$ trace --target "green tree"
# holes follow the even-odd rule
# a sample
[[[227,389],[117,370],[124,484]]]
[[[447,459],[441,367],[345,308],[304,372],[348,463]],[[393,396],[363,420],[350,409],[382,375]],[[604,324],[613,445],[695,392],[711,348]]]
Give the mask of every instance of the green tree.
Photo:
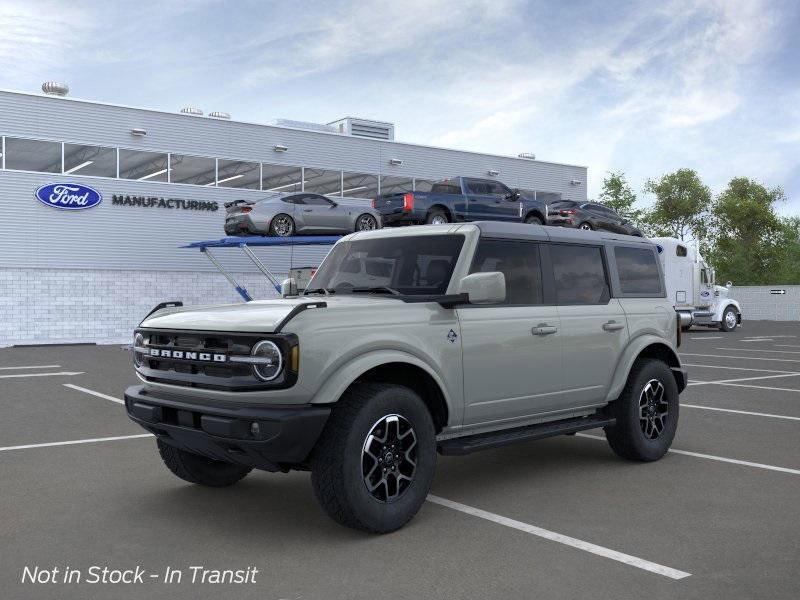
[[[676,237],[682,240],[693,239],[702,241],[708,234],[708,212],[712,198],[710,189],[704,185],[694,170],[684,168],[663,176],[658,180],[647,180],[643,191],[656,195],[654,205],[644,216],[646,228],[649,234]]]
[[[623,172],[619,171],[617,172],[608,172],[606,177],[603,182],[603,187],[598,199],[604,206],[612,209],[622,216],[636,223],[641,221],[642,211],[633,207],[637,199],[635,194],[632,190]]]
[[[778,279],[791,278],[796,269],[791,263],[796,259],[798,240],[798,223],[794,220],[781,220],[775,212],[774,204],[785,199],[782,188],[768,188],[746,177],[738,177],[731,180],[726,188],[715,200],[711,211],[714,234],[713,247],[708,257],[716,270],[719,281],[731,280],[740,285],[787,283]]]

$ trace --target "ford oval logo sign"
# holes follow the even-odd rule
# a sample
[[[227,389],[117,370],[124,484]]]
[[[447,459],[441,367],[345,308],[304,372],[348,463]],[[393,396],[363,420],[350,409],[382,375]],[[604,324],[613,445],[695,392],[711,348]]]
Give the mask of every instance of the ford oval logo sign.
[[[102,202],[102,195],[97,191],[90,187],[78,184],[68,183],[60,183],[58,184],[50,184],[39,187],[35,193],[36,198],[45,205],[64,210],[80,210],[94,207]]]

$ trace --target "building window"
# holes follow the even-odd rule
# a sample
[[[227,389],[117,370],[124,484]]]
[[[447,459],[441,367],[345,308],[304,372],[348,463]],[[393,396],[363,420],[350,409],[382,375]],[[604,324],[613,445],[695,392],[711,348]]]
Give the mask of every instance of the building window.
[[[302,192],[302,169],[299,167],[293,167],[277,165],[262,164],[262,191],[286,193]]]
[[[217,185],[221,187],[252,189],[256,190],[260,189],[260,163],[227,160],[221,159],[218,162]]]
[[[413,191],[413,178],[408,177],[386,176],[382,176],[380,179],[380,194],[390,194],[410,192]]]
[[[341,171],[335,171],[319,169],[305,168],[304,185],[304,191],[333,196],[341,196]]]
[[[178,183],[200,185],[214,185],[216,173],[216,161],[212,158],[191,156],[187,155],[170,154],[170,183]]]
[[[113,178],[117,177],[117,148],[71,144],[65,143],[64,148],[64,174],[87,175]]]
[[[343,175],[343,185],[342,194],[345,197],[360,198],[375,198],[378,194],[378,177],[374,175],[344,172]]]
[[[61,173],[62,167],[62,144],[58,142],[53,142],[5,137],[5,169],[32,171],[51,173]]]
[[[168,155],[163,153],[119,149],[119,177],[125,179],[159,182],[168,182]]]
[[[414,191],[423,192],[430,192],[435,182],[434,180],[415,178],[414,181]]]

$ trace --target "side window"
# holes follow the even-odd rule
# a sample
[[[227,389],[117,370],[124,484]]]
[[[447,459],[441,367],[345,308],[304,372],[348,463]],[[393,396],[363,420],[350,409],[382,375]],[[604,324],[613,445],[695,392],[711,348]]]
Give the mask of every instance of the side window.
[[[650,294],[654,296],[662,295],[661,279],[655,253],[649,248],[615,247],[614,252],[621,290],[625,294]]]
[[[308,205],[323,206],[329,206],[333,203],[329,200],[321,196],[313,195],[309,195],[305,197],[304,204]]]
[[[444,180],[436,183],[431,187],[431,193],[444,194],[461,195],[461,189],[457,181]]]
[[[686,247],[679,244],[676,248],[676,255],[679,257],[686,257],[688,253]]]
[[[486,183],[478,180],[468,180],[466,181],[469,194],[484,195],[489,194],[489,190]]]
[[[489,194],[496,196],[504,197],[510,194],[510,189],[505,186],[501,183],[497,182],[487,182],[486,184],[489,190]]]
[[[605,304],[611,298],[600,247],[579,245],[553,244],[550,248],[550,254],[553,267],[557,299],[558,303],[564,305],[587,304]]]
[[[538,243],[486,239],[481,239],[470,273],[499,271],[504,274],[507,290],[505,304],[510,305],[534,305],[543,303],[542,280]]]
[[[304,201],[305,196],[299,195],[284,197],[281,200],[286,203],[291,204],[305,204],[305,199]]]

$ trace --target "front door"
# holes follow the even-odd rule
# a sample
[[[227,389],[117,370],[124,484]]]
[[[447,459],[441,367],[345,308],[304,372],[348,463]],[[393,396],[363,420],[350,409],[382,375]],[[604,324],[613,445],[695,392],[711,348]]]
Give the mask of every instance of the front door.
[[[609,277],[605,267],[603,250],[600,246],[565,244],[549,244],[547,250],[550,256],[562,335],[563,357],[562,381],[564,394],[562,398],[563,408],[577,408],[604,401],[617,365],[629,337],[626,316],[618,300],[610,297]]]
[[[323,196],[312,194],[304,198],[304,203],[301,207],[303,220],[308,230],[319,231],[323,232],[330,231],[349,231],[349,222],[346,212],[342,206]]]
[[[557,307],[544,305],[539,243],[533,242],[481,239],[471,272],[502,272],[505,276],[507,292],[505,303],[491,306],[468,305],[458,309],[462,337],[465,405],[464,426],[494,423],[511,422],[546,412],[558,405],[562,389],[561,372],[561,330]]]

